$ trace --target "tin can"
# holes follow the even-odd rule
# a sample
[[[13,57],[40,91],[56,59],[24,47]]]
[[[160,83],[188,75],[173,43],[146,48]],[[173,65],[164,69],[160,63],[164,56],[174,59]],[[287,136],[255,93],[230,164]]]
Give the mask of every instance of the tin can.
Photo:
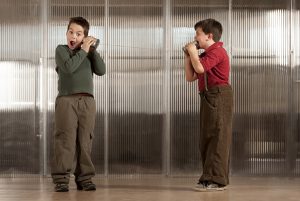
[[[199,43],[197,41],[193,41],[193,44],[197,47],[195,48],[200,49]],[[184,53],[188,54],[188,52],[185,45],[184,47],[183,45],[182,49],[184,52]]]

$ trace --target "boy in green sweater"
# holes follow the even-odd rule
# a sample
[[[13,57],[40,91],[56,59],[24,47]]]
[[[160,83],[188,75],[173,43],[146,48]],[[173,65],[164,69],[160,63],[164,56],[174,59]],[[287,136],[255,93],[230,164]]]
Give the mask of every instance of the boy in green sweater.
[[[101,76],[105,74],[105,63],[93,46],[97,39],[91,36],[88,36],[89,24],[87,20],[81,17],[75,17],[70,19],[68,26],[66,35],[67,39],[67,45],[58,45],[55,52],[56,69],[59,78],[58,83],[58,95],[55,104],[55,125],[54,150],[51,173],[55,187],[55,191],[60,192],[67,192],[69,189],[68,185],[73,164],[74,158],[76,158],[76,165],[74,173],[76,185],[78,190],[86,190],[84,191],[96,190],[96,186],[91,179],[95,174],[95,169],[91,160],[91,150],[96,111],[95,101],[93,95],[93,74]]]

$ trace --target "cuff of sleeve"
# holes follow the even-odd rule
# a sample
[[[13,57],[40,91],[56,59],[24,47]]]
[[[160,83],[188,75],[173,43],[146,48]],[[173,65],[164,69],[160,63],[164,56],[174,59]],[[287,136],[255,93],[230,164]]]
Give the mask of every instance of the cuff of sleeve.
[[[88,54],[88,53],[81,49],[79,52],[82,56],[87,56]]]
[[[99,53],[95,50],[93,51],[92,51],[88,53],[88,57],[93,58],[97,58],[99,56],[100,57]]]

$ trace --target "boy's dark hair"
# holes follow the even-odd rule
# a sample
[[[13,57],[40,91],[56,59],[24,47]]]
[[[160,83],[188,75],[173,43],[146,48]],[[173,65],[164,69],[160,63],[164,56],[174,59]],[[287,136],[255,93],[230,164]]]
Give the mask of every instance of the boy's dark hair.
[[[206,34],[212,33],[214,42],[218,42],[220,40],[222,33],[223,29],[221,23],[217,21],[214,19],[207,19],[200,21],[195,24],[194,29],[196,30],[198,28],[202,28],[203,32]]]
[[[84,31],[84,34],[86,38],[88,35],[89,30],[90,26],[88,21],[85,18],[81,17],[73,17],[71,18],[70,18],[67,30],[69,30],[70,25],[73,23],[77,24],[83,27]]]

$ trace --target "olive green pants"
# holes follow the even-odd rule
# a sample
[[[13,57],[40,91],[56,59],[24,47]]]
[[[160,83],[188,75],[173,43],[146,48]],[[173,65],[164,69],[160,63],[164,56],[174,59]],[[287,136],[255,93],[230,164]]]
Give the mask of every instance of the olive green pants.
[[[51,173],[54,183],[69,183],[70,175],[74,170],[75,182],[90,181],[95,174],[95,169],[91,159],[91,150],[96,110],[95,101],[93,97],[89,96],[71,95],[73,96],[65,96],[57,97],[55,105],[55,124],[54,147]],[[74,168],[74,164],[76,164],[75,171]]]
[[[199,180],[202,184],[205,181],[210,181],[226,186],[229,182],[229,162],[230,150],[232,135],[232,128],[233,106],[233,94],[231,86],[218,86],[210,89],[206,91],[200,93],[201,97],[200,126],[200,151],[201,155],[203,172]]]

